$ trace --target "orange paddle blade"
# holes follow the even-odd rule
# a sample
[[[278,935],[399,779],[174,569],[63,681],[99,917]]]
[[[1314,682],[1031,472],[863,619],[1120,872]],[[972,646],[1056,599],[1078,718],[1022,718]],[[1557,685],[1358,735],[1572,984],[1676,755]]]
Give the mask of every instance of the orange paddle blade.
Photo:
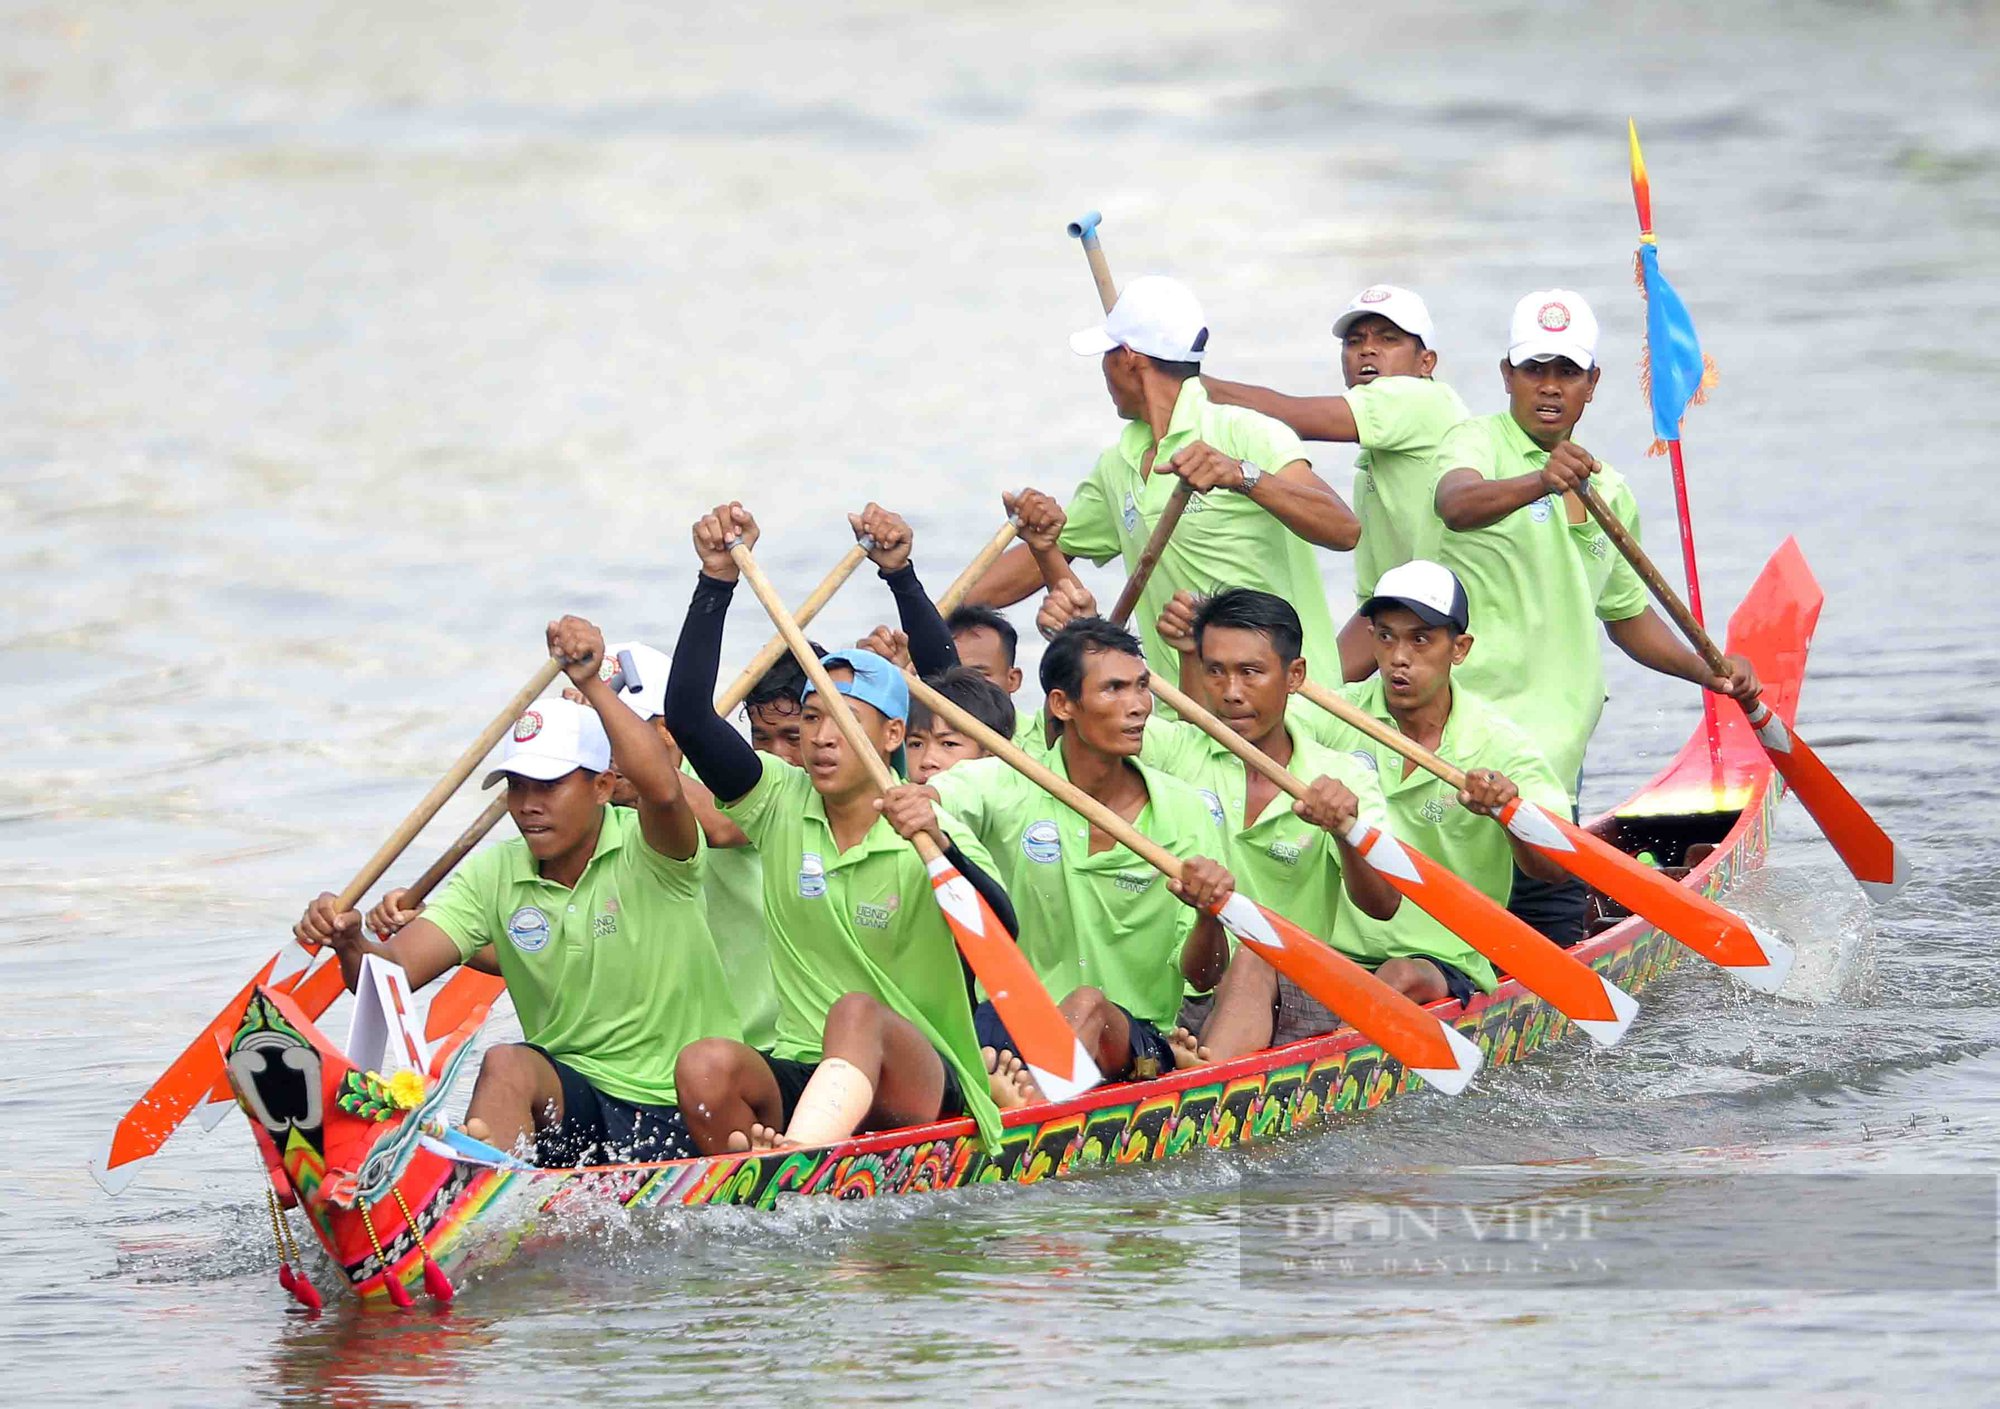
[[[927,864],[936,898],[962,954],[987,992],[999,1016],[1044,1094],[1052,1101],[1064,1101],[1101,1083],[1102,1075],[1013,940],[985,900],[945,857],[938,855]]]
[[[1690,887],[1677,884],[1579,826],[1517,798],[1500,817],[1513,835],[1559,862],[1581,880],[1619,902],[1698,954],[1725,968],[1759,992],[1775,993],[1782,985],[1795,957],[1789,944],[1763,932]]]
[[[1449,1024],[1443,1022],[1351,960],[1280,915],[1253,902],[1238,891],[1216,912],[1219,919],[1240,941],[1391,1056],[1440,1089],[1455,1095],[1464,1089],[1483,1060],[1479,1049]]]
[[[338,961],[330,960],[309,972],[300,970],[284,981],[268,983],[269,987],[291,995],[309,1019],[316,1022],[339,995],[346,991]],[[208,1096],[208,1103],[200,1113],[204,1128],[211,1128],[236,1105],[235,1096],[222,1069],[222,1059],[219,1053],[211,1052],[214,1057],[215,1078]]]
[[[461,967],[453,973],[431,999],[425,1029],[426,1041],[434,1043],[461,1027],[476,1015],[482,1022],[487,1011],[505,989],[504,979],[469,968]]]
[[[1634,998],[1452,872],[1387,833],[1358,820],[1346,836],[1350,844],[1403,895],[1532,992],[1550,1004],[1602,1046],[1615,1045],[1639,1009]]]
[[[274,955],[195,1037],[188,1046],[119,1120],[110,1138],[90,1166],[94,1178],[110,1194],[120,1193],[136,1172],[136,1163],[154,1155],[180,1123],[202,1102],[222,1071],[220,1044],[227,1042],[239,1023],[256,986],[266,980],[278,958]]]
[[[1818,825],[1873,902],[1884,903],[1908,880],[1908,862],[1890,837],[1803,740],[1789,730],[1776,713],[1760,702],[1748,717],[1775,768]]]

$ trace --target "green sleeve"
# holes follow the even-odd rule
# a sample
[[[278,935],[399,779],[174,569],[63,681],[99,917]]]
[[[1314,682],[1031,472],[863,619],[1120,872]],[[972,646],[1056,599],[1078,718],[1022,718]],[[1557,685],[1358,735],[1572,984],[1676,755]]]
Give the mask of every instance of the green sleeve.
[[[702,880],[706,865],[707,842],[700,829],[696,829],[696,849],[689,858],[676,859],[655,851],[647,842],[635,810],[619,808],[610,810],[614,814],[630,812],[629,818],[621,819],[625,830],[621,846],[621,867],[658,885],[670,897],[692,899],[702,894]]]
[[[1264,471],[1275,473],[1294,461],[1311,461],[1299,436],[1281,421],[1241,408],[1230,408],[1235,412],[1230,421],[1231,450],[1239,458],[1248,460]]]
[[[1599,619],[1608,622],[1622,621],[1640,615],[1649,604],[1649,591],[1631,563],[1611,544],[1612,562],[1611,571],[1597,599],[1596,612]],[[1628,485],[1620,483],[1608,506],[1636,541],[1640,540],[1640,517],[1636,499]]]
[[[1183,721],[1167,721],[1155,714],[1146,721],[1140,761],[1186,781],[1193,776],[1213,745],[1209,737],[1199,726]]]
[[[426,903],[421,917],[436,925],[451,939],[463,963],[496,939],[507,918],[498,914],[496,900],[501,876],[510,863],[509,848],[523,844],[507,841],[474,854],[454,872],[443,894]]]
[[[1100,567],[1120,555],[1122,548],[1119,532],[1118,511],[1107,490],[1101,462],[1079,487],[1066,508],[1067,521],[1057,544],[1064,553],[1086,558]]]
[[[758,782],[742,797],[726,804],[718,800],[719,810],[737,824],[753,846],[761,849],[762,839],[786,808],[803,805],[803,792],[811,787],[805,771],[770,754],[760,752],[761,775]]]
[[[939,795],[938,811],[949,814],[961,824],[958,831],[950,831],[953,840],[963,847],[972,842],[985,851],[1007,849],[1007,843],[995,838],[995,829],[1004,825],[1009,810],[1005,796],[1015,775],[1004,759],[983,758],[967,761],[932,777],[928,783]]]
[[[1397,451],[1421,449],[1436,442],[1438,413],[1438,389],[1425,379],[1398,375],[1351,387],[1343,394],[1357,425],[1357,443],[1364,448]]]
[[[1445,434],[1436,453],[1434,483],[1452,470],[1471,467],[1487,480],[1497,478],[1498,463],[1491,437],[1482,417],[1461,422]]]

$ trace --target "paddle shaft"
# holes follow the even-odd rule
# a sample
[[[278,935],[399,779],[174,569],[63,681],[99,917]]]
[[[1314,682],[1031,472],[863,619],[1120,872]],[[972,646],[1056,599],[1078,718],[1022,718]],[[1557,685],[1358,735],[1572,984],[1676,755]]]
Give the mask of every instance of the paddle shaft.
[[[878,792],[886,793],[898,780],[863,730],[797,623],[745,545],[738,538],[729,544],[729,553],[816,690],[848,749],[855,753],[863,762]],[[939,845],[925,832],[911,840],[920,857],[927,865],[943,853]]]
[[[1118,598],[1110,617],[1113,624],[1122,627],[1128,622],[1192,495],[1192,489],[1186,480],[1177,485]]]
[[[789,650],[781,633],[772,637],[717,697],[715,703],[716,713],[726,718],[745,700],[761,679]],[[796,620],[801,627],[809,623],[867,557],[866,550],[857,542],[801,604],[796,614]]]

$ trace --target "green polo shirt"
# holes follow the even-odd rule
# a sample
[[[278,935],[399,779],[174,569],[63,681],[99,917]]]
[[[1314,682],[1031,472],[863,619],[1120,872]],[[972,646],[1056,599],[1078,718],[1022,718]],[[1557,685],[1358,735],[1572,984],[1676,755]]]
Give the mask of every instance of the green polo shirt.
[[[1515,865],[1505,829],[1492,819],[1467,811],[1458,803],[1456,790],[1423,768],[1407,765],[1400,754],[1326,714],[1321,742],[1344,752],[1376,774],[1386,800],[1391,834],[1504,906],[1510,897]],[[1562,814],[1569,807],[1567,790],[1538,748],[1521,729],[1463,684],[1458,670],[1453,671],[1453,704],[1437,752],[1462,770],[1491,769],[1511,779],[1524,798]],[[1370,965],[1405,955],[1428,955],[1455,964],[1486,992],[1497,986],[1492,963],[1406,897],[1393,919],[1378,922],[1347,905],[1336,918],[1335,947]],[[1340,694],[1376,719],[1395,727],[1379,676],[1343,689]]]
[[[990,1146],[998,1141],[999,1123],[972,1021],[972,1007],[954,938],[934,898],[925,866],[913,847],[882,818],[848,851],[837,850],[820,796],[805,771],[770,754],[760,754],[761,779],[745,796],[721,807],[748,836],[762,858],[763,896],[778,1007],[774,1056],[808,1062],[821,1059],[825,1018],[836,1000],[850,991],[872,995],[916,1026],[954,1069],[967,1107]],[[1001,875],[971,829],[941,812],[938,820],[969,861],[997,877]]]
[[[708,851],[703,887],[706,916],[732,994],[742,1018],[745,1042],[759,1050],[770,1051],[776,1036],[777,1001],[764,914],[762,869],[759,853],[751,846],[717,847]]]
[[[1089,822],[1011,768],[1004,760],[989,758],[966,762],[930,780],[946,809],[966,823],[995,857],[1005,858],[1004,879],[1020,920],[1020,947],[1052,996],[1060,999],[1082,986],[1094,986],[1132,1014],[1166,1031],[1177,1019],[1183,995],[1182,947],[1199,916],[1168,891],[1164,877],[1123,844],[1090,855]],[[1138,766],[1150,797],[1135,822],[1138,830],[1181,858],[1203,855],[1227,865],[1228,848],[1219,801],[1141,761]],[[1042,760],[1066,778],[1064,751],[1059,745]]]
[[[1269,799],[1257,818],[1247,819],[1248,766],[1197,725],[1156,719],[1149,722],[1142,759],[1220,799],[1230,838],[1230,854],[1225,860],[1246,896],[1278,912],[1323,941],[1333,936],[1336,911],[1346,906],[1340,851],[1332,835],[1294,815],[1292,797],[1281,791]],[[1331,776],[1356,793],[1362,816],[1380,826],[1387,812],[1377,775],[1346,752],[1319,743],[1288,717],[1286,728],[1294,749],[1289,769],[1304,782]]]
[[[1649,603],[1645,585],[1592,518],[1571,526],[1562,496],[1548,494],[1484,528],[1458,533],[1438,524],[1433,557],[1457,573],[1467,593],[1474,647],[1453,677],[1526,731],[1568,788],[1576,787],[1588,743],[1607,700],[1599,624],[1637,617]],[[1539,472],[1548,458],[1507,412],[1465,421],[1448,433],[1438,453],[1433,483],[1452,470],[1468,466],[1493,481]],[[1591,480],[1596,492],[1636,539],[1640,530],[1637,503],[1623,477],[1607,466]]]
[[[1228,490],[1192,497],[1140,599],[1133,620],[1151,668],[1177,679],[1178,655],[1156,631],[1159,615],[1178,590],[1207,595],[1232,585],[1266,590],[1289,600],[1299,612],[1304,628],[1304,651],[1312,676],[1334,686],[1341,680],[1335,633],[1314,548],[1248,497]],[[1186,380],[1155,459],[1162,472],[1141,474],[1140,467],[1154,440],[1144,421],[1127,422],[1117,442],[1105,451],[1067,506],[1068,521],[1059,541],[1063,552],[1103,565],[1121,554],[1129,572],[1136,564],[1179,479],[1163,471],[1167,460],[1197,439],[1271,473],[1308,456],[1300,439],[1280,422],[1243,408],[1214,405],[1197,377]]]
[[[741,1038],[741,1024],[708,928],[700,898],[705,843],[685,862],[657,854],[645,843],[635,809],[605,807],[596,849],[573,890],[543,878],[525,842],[518,837],[475,854],[460,867],[443,895],[426,906],[423,916],[450,936],[463,961],[491,943],[525,1038],[575,1070],[608,1095],[639,1104],[675,1105],[674,1065],[681,1048],[703,1037]]]
[[[1363,532],[1355,553],[1356,604],[1372,595],[1380,575],[1419,556],[1420,545],[1429,544],[1437,530],[1434,494],[1436,453],[1447,432],[1471,414],[1452,387],[1431,377],[1381,377],[1342,393],[1357,424],[1359,453],[1351,499]]]

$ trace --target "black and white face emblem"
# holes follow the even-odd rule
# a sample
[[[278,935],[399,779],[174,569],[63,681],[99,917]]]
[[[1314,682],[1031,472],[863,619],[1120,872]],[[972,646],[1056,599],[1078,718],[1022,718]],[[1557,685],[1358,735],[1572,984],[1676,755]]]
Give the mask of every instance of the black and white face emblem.
[[[288,1032],[268,1029],[244,1036],[227,1062],[232,1084],[246,1110],[283,1146],[283,1137],[295,1128],[316,1137],[323,1120],[323,1104],[320,1055]]]

